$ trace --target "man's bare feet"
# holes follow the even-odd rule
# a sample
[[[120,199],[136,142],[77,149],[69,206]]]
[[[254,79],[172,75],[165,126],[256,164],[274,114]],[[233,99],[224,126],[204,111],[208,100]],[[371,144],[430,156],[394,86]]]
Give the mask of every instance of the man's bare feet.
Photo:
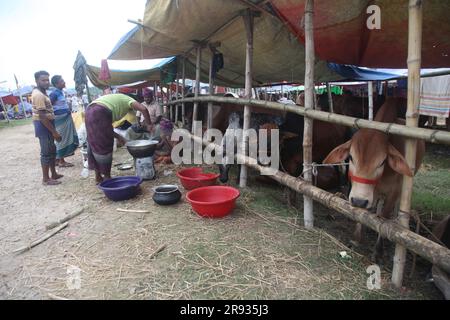
[[[65,162],[59,162],[58,165],[60,167],[71,167],[75,166],[71,163],[67,162],[63,161]]]
[[[46,181],[41,182],[43,183],[43,185],[49,186],[53,185],[57,185],[61,184],[61,182],[53,179],[50,179]]]
[[[65,175],[57,174],[55,175],[53,174],[52,173],[51,180],[57,180],[63,177]]]

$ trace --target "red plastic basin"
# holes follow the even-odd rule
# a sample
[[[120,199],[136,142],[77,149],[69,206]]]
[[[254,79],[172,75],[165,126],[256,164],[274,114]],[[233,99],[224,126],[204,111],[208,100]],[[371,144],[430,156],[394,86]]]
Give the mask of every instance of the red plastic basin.
[[[187,193],[186,198],[196,213],[203,217],[214,218],[219,218],[228,215],[235,207],[236,200],[240,195],[239,190],[228,186],[209,186],[198,188]]]
[[[181,170],[176,173],[179,178],[181,183],[186,190],[192,190],[200,187],[209,186],[215,185],[220,174],[208,173],[203,173],[202,168],[196,167],[192,167],[194,168],[189,168]]]

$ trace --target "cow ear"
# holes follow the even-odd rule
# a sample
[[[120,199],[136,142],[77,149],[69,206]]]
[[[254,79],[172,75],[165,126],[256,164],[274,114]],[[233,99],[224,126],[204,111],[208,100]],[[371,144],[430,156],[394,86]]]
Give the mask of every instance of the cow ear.
[[[407,163],[405,159],[399,151],[391,144],[389,144],[388,147],[388,155],[387,159],[390,167],[395,171],[403,175],[405,175],[411,177],[413,176],[412,172]]]
[[[352,140],[350,140],[345,143],[337,147],[332,151],[328,155],[323,162],[324,163],[326,164],[339,163],[343,162],[349,155],[349,153],[351,145]]]

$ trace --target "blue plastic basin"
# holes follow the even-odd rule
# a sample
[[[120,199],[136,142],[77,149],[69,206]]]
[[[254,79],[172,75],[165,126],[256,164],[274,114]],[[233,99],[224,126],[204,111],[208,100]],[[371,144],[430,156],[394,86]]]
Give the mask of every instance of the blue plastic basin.
[[[143,182],[142,178],[135,176],[124,176],[120,177],[117,177],[101,182],[98,187],[102,190],[109,199],[113,201],[121,201],[130,199],[134,197],[138,194],[140,184]]]

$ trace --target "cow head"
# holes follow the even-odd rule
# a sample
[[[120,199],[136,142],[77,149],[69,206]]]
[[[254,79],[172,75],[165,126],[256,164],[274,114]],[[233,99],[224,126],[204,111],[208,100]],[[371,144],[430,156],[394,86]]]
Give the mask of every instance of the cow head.
[[[363,208],[371,208],[374,203],[374,199],[375,189],[388,165],[394,171],[403,175],[412,176],[412,173],[402,154],[388,141],[388,136],[378,131],[369,129],[362,129],[357,132],[351,140],[335,148],[325,159],[323,163],[340,163],[349,158],[349,177],[352,182],[352,186],[349,199],[353,206]]]

